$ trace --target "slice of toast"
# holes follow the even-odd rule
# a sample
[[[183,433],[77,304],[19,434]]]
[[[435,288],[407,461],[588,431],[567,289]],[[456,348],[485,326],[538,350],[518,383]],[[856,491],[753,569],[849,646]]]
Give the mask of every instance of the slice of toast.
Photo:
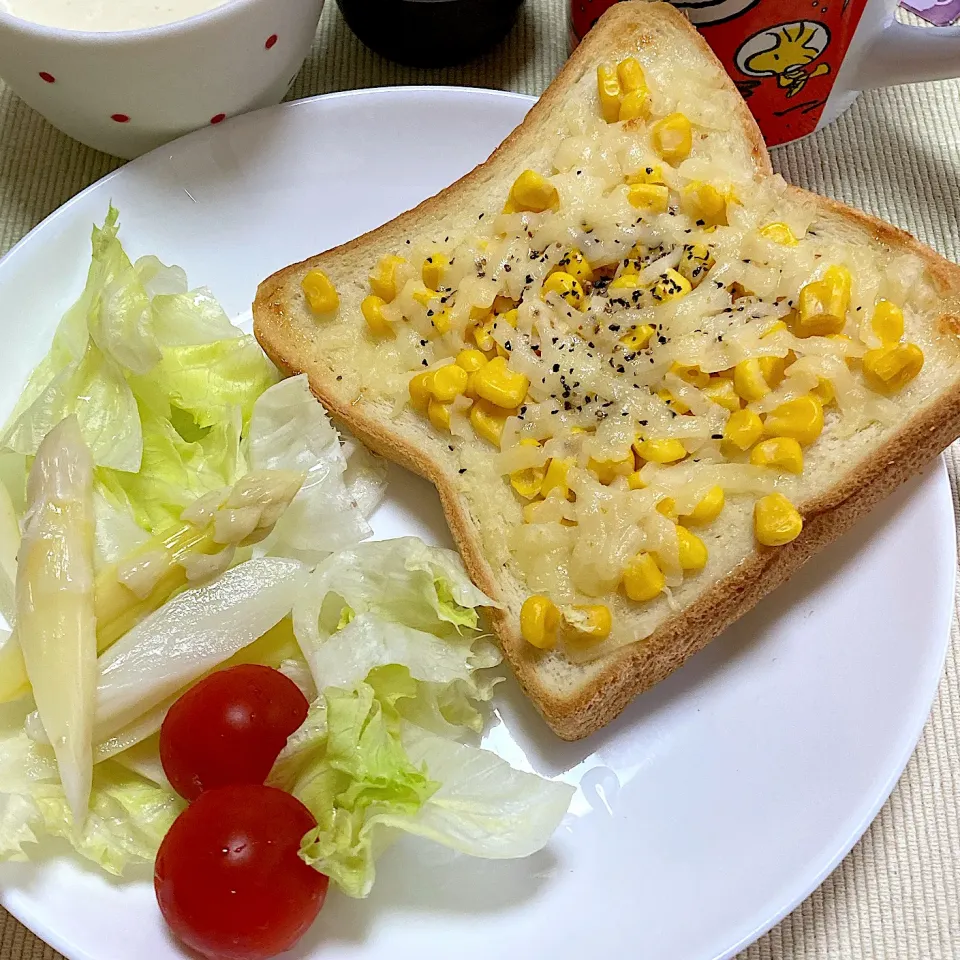
[[[960,434],[960,270],[901,231],[834,202],[789,187],[773,175],[759,131],[732,83],[697,32],[667,3],[622,2],[606,13],[522,123],[483,165],[420,206],[356,240],[280,271],[261,283],[254,305],[255,332],[266,353],[288,374],[306,372],[317,398],[370,448],[433,482],[464,560],[475,582],[503,606],[492,614],[497,636],[523,688],[560,738],[581,739],[613,719],[632,698],[668,675]],[[583,444],[574,455],[576,496],[534,495],[535,507],[554,511],[526,524],[528,502],[509,481],[508,466],[527,465],[515,448],[527,406],[506,422],[502,453],[472,430],[463,396],[446,409],[452,433],[409,403],[408,384],[415,374],[453,360],[491,302],[493,287],[519,307],[516,331],[499,323],[493,331],[498,353],[529,372],[542,450],[552,443]],[[766,396],[734,400],[764,415],[770,432],[772,404],[796,396],[798,384],[823,399],[827,413],[823,433],[804,449],[803,474],[754,465],[723,440],[728,412],[712,403],[685,414],[686,379],[674,372],[680,344],[696,344],[714,386],[730,376],[762,321],[785,317],[790,331],[770,329],[782,365]],[[472,263],[444,266],[443,299],[404,308],[419,276],[384,309],[392,335],[373,334],[359,309],[381,258],[400,254],[419,267],[436,249]],[[600,474],[587,454],[617,447],[612,418],[621,416],[645,437],[649,405],[656,422],[689,428],[686,461],[671,467],[650,462],[628,478]],[[520,607],[534,593],[552,597],[576,627],[574,605],[603,604],[613,615],[609,638],[588,643],[581,634],[546,651],[523,639]],[[880,299],[898,305],[905,317],[904,341],[920,345],[924,367],[910,382],[870,390],[868,351],[886,350],[873,319]],[[837,263],[849,268],[854,289],[839,318],[846,338],[800,335],[801,289]],[[677,529],[649,509],[670,493],[682,519],[714,480],[726,491],[721,517],[695,529],[710,554],[705,569],[678,573]],[[639,60],[650,88],[650,115],[603,125],[597,85],[598,65]],[[633,602],[619,587],[622,541],[653,541],[670,529],[660,547],[669,588],[648,602]],[[754,503],[774,490],[787,494],[803,518],[802,532],[783,546],[762,546],[755,538]],[[650,301],[650,278],[669,261],[671,277],[689,237],[712,251],[694,290],[676,300]],[[580,311],[540,287],[548,268],[566,265],[565,243],[583,250],[595,271]],[[680,110],[694,124],[692,149],[651,177],[654,123]],[[511,187],[524,170],[536,171],[558,186],[560,209],[518,214]],[[626,180],[667,183],[669,211],[637,209],[636,222],[623,220]],[[311,311],[301,282],[319,268],[340,295],[335,316]],[[650,344],[627,353],[610,330],[646,318],[655,328]],[[614,298],[609,280],[632,270],[648,287],[635,301]],[[612,371],[590,369],[592,395],[577,380],[589,345]],[[716,213],[716,194],[698,194],[704,183],[717,185],[723,211]],[[569,379],[559,367],[568,343],[572,355]],[[776,243],[760,230],[774,222]]]

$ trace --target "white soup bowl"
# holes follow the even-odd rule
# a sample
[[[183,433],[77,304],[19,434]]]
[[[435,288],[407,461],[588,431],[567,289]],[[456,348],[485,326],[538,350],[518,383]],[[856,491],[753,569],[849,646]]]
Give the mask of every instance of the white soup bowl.
[[[324,0],[229,0],[220,6],[187,19],[155,27],[117,32],[83,32],[30,23],[0,10],[0,73],[6,83],[24,100],[59,129],[87,145],[123,158],[132,158],[192,130],[256,108],[278,103],[292,84],[311,45]]]

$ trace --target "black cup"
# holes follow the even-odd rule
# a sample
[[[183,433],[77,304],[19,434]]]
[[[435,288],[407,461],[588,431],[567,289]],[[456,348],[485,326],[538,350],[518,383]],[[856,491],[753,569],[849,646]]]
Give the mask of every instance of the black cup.
[[[362,42],[386,58],[411,66],[437,67],[458,64],[480,55],[501,40],[513,25],[523,0],[336,0],[341,12],[348,25]]]

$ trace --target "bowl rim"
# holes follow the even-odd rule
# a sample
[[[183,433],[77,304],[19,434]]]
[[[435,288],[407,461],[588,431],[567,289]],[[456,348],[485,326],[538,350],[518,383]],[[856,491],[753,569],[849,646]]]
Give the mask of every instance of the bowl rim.
[[[74,43],[79,42],[92,45],[122,46],[135,44],[145,40],[172,38],[188,34],[196,28],[225,19],[236,13],[258,5],[272,2],[272,0],[221,0],[218,4],[188,17],[148,27],[111,31],[78,30],[38,23],[17,16],[7,11],[0,4],[0,29],[6,28],[18,33]],[[319,0],[321,11],[325,0]]]

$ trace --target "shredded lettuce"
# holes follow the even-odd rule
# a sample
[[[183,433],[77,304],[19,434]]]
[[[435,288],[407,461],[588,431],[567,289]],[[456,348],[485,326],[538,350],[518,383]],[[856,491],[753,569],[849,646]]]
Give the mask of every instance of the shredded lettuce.
[[[240,407],[244,422],[248,421],[256,398],[279,379],[279,374],[263,353],[252,335],[242,335],[219,340],[162,347],[162,358],[146,375],[130,378],[136,395],[155,399],[158,395],[164,395],[170,406],[190,415],[198,428],[210,427],[220,421],[232,407]]]
[[[152,300],[154,330],[158,341],[162,347],[173,346],[196,345],[224,340],[237,339],[243,336],[240,330],[232,324],[218,302],[208,290],[202,288],[192,291],[181,291],[159,292]],[[158,284],[158,278],[154,278],[154,285]]]
[[[16,615],[14,590],[17,566],[17,556],[21,538],[17,514],[10,494],[5,484],[0,480],[0,612],[11,628],[14,624]]]
[[[91,263],[83,292],[61,321],[49,352],[33,372],[0,436],[0,447],[32,457],[45,435],[67,416],[75,415],[98,470],[98,484],[112,492],[114,505],[125,501],[138,525],[155,534],[177,519],[178,510],[198,495],[235,481],[245,468],[240,451],[241,432],[259,395],[279,377],[252,337],[234,327],[208,290],[187,291],[184,272],[149,256],[131,264],[118,238],[118,213],[112,206],[102,227],[93,230]]]
[[[95,566],[98,573],[105,567],[130,555],[150,540],[149,535],[136,521],[125,498],[117,498],[104,485],[95,483],[93,492],[95,524]]]
[[[378,503],[378,492],[383,486],[384,468],[379,460],[355,450],[352,459],[352,483],[367,510],[361,510],[345,481],[348,465],[340,439],[321,405],[311,393],[306,375],[285,380],[265,391],[255,402],[249,430],[249,459],[253,468],[298,470],[306,472],[306,479],[298,495],[261,548],[262,552],[296,557],[307,562],[315,562],[369,537],[372,531],[364,518]]]
[[[342,552],[318,565],[309,587],[294,611],[294,626],[307,660],[334,632],[344,605],[349,606],[355,615],[367,612],[383,621],[403,624],[413,629],[444,636],[476,628],[478,621],[477,607],[496,605],[471,583],[456,552],[428,546],[414,536],[389,540],[364,543]]]
[[[395,699],[371,683],[359,683],[352,691],[329,687],[278,760],[268,782],[293,792],[312,812],[318,825],[303,837],[300,854],[303,860],[328,876],[350,897],[366,897],[375,881],[375,860],[399,832],[414,834],[473,856],[498,859],[528,856],[545,845],[568,808],[574,788],[514,769],[494,754],[435,734],[398,717]]]
[[[33,456],[44,436],[66,416],[75,414],[96,463],[122,470],[138,470],[140,457],[140,430],[135,398],[123,375],[125,369],[142,374],[160,359],[159,349],[150,331],[149,303],[134,269],[117,239],[118,213],[111,207],[102,228],[93,227],[92,258],[85,287],[76,303],[65,314],[56,331],[50,351],[33,372],[0,436],[0,445]]]
[[[402,728],[402,742],[411,762],[426,769],[429,776],[442,784],[413,820],[403,824],[389,824],[473,856],[495,859],[524,858],[545,846],[566,812],[575,790],[572,785],[549,780],[534,774],[517,770],[492,752],[434,735],[413,724],[405,723]]]
[[[412,692],[407,687],[403,708],[409,718],[440,734],[455,737],[482,730],[483,716],[476,704],[491,700],[498,677],[481,672],[500,663],[501,657],[494,645],[475,632],[478,621],[477,607],[493,603],[470,582],[456,553],[432,547],[413,537],[361,544],[333,556],[317,566],[309,585],[294,607],[293,627],[318,689],[334,686],[350,689],[380,668],[398,667],[416,687]],[[380,682],[404,682],[403,673],[377,673]]]
[[[305,836],[300,851],[304,860],[326,874],[352,897],[366,897],[375,877],[374,857],[380,852],[376,828],[383,816],[408,817],[415,815],[440,785],[428,779],[422,770],[410,762],[398,738],[392,732],[372,688],[363,683],[351,692],[330,688],[325,694],[327,722],[326,745],[322,758],[306,766],[291,789],[316,817],[318,826]]]
[[[150,301],[137,272],[124,251],[117,236],[118,228],[118,213],[111,208],[102,229],[94,228],[92,240],[92,259],[85,290],[71,310],[77,314],[76,323],[85,322],[91,339],[105,355],[111,358],[122,368],[134,374],[144,374],[160,360],[159,346],[153,334]]]
[[[145,291],[147,296],[152,300],[159,295],[169,295],[186,293],[188,289],[187,277],[185,271],[177,265],[166,265],[157,256],[147,255],[139,258],[134,265],[137,276]]]
[[[114,875],[122,875],[128,865],[152,862],[163,838],[184,805],[172,792],[111,761],[106,761],[95,768],[90,804],[81,828],[77,829],[61,787],[57,783],[39,784],[31,792],[40,816],[40,827],[46,835],[60,837],[69,842],[77,853]]]
[[[143,413],[143,455],[141,469],[135,473],[100,470],[97,477],[102,486],[110,491],[115,501],[125,502],[138,525],[156,535],[161,535],[178,526],[182,511],[198,497],[217,489],[231,485],[244,473],[245,467],[240,451],[241,419],[239,407],[225,412],[224,419],[206,431],[195,441],[187,441],[171,422],[146,408]]]
[[[90,341],[77,359],[59,364],[50,354],[34,372],[0,436],[0,444],[18,453],[34,456],[43,438],[61,421],[71,415],[77,416],[84,439],[97,464],[118,470],[135,471],[139,469],[142,449],[142,435],[136,399],[119,366]]]
[[[0,775],[5,791],[0,797],[0,860],[24,861],[30,859],[32,846],[45,837],[61,837],[81,856],[112,874],[119,875],[130,865],[152,861],[167,830],[184,805],[168,787],[152,782],[117,763],[108,761],[94,767],[89,804],[79,829],[63,788],[58,781],[50,748],[35,744],[21,731],[0,733]]]
[[[543,846],[566,811],[573,788],[514,770],[494,755],[459,741],[483,730],[483,706],[498,679],[485,669],[500,662],[499,652],[477,633],[479,606],[491,603],[469,580],[457,555],[409,537],[398,540],[361,544],[321,562],[294,608],[294,631],[322,695],[276,762],[269,781],[294,793],[314,814],[318,825],[302,839],[301,857],[354,897],[366,897],[374,882],[376,857],[400,831],[416,834],[472,855],[493,858],[526,856]]]

